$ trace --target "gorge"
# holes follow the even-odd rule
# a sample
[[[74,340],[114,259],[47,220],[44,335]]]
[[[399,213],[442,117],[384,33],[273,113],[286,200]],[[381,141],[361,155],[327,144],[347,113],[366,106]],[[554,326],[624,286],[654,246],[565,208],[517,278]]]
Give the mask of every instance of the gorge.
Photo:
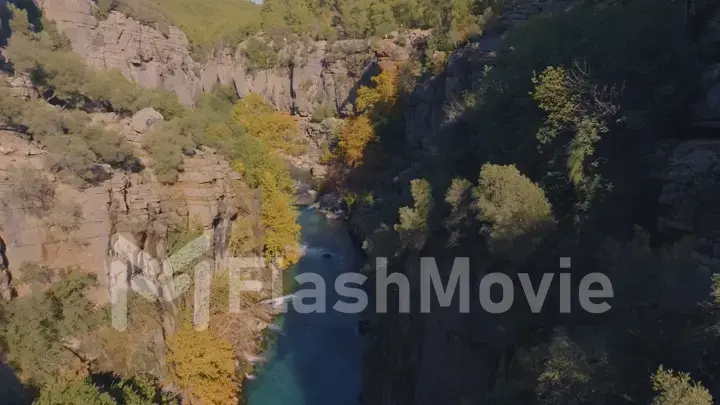
[[[345,0],[295,2],[271,0],[253,9],[226,0],[147,0],[18,0],[3,14],[0,163],[0,371],[8,391],[0,381],[0,403],[51,405],[66,403],[160,405],[262,405],[599,404],[710,405],[719,393],[718,312],[720,305],[720,224],[716,201],[720,171],[720,52],[720,19],[710,1],[518,0],[513,1]],[[550,283],[541,311],[531,298],[503,314],[489,314],[475,298],[466,312],[460,299],[401,305],[402,288],[388,288],[386,311],[372,305],[362,314],[275,312],[266,286],[242,293],[239,313],[227,314],[228,276],[277,284],[279,278],[316,271],[330,286],[338,274],[360,272],[371,286],[380,281],[375,259],[388,258],[388,272],[407,279],[411,297],[423,290],[422,257],[436,258],[440,282],[448,286],[456,257],[470,258],[467,289],[477,292],[488,274],[524,275],[533,287],[558,269],[558,258],[573,257],[571,291],[589,274],[602,274],[613,283],[612,309],[601,315],[587,314],[574,296],[570,313],[563,313],[562,283]],[[116,282],[107,261],[122,261],[131,275],[149,276],[162,285],[165,260],[203,232],[213,234],[212,249],[204,255],[215,263],[209,329],[200,333],[192,328],[192,297],[169,303],[130,299],[129,334],[111,332],[104,311],[113,303],[107,292]],[[226,272],[230,258],[265,257],[270,266],[233,275]],[[135,252],[110,249],[118,233],[159,261],[149,262]],[[514,297],[524,296],[524,284],[514,283]],[[686,18],[701,23],[689,36]],[[328,303],[339,297],[330,287]]]

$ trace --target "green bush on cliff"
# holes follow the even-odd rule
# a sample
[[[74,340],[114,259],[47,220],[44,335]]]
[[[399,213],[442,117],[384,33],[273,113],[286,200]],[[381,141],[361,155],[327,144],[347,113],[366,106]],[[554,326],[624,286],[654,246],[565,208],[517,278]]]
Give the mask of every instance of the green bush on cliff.
[[[484,164],[480,172],[478,185],[473,191],[474,198],[479,220],[488,225],[489,246],[491,251],[500,254],[523,256],[532,251],[537,243],[555,226],[550,205],[543,191],[529,179],[521,174],[514,166],[501,166],[489,164]]]
[[[4,322],[1,327],[0,332],[7,347],[8,360],[27,381],[37,385],[52,381],[61,374],[82,369],[82,362],[67,343],[71,339],[81,337],[97,326],[103,314],[95,310],[93,305],[85,296],[86,291],[96,283],[93,276],[76,272],[57,273],[61,280],[49,286],[34,284],[30,286],[32,293],[14,300],[4,307]]]
[[[335,118],[337,114],[336,109],[333,105],[329,104],[323,104],[316,106],[311,117],[311,122],[316,123],[320,123],[329,118]]]
[[[264,70],[273,68],[278,64],[277,50],[273,49],[265,40],[255,37],[250,37],[245,43],[244,53],[248,63],[247,70],[251,72],[259,70]]]
[[[414,207],[401,207],[399,211],[399,223],[395,226],[395,230],[399,233],[401,241],[404,247],[411,248],[420,251],[425,245],[429,231],[429,218],[434,206],[431,185],[427,180],[421,179],[411,180],[411,191],[414,203]]]
[[[713,403],[713,399],[708,390],[700,383],[693,381],[688,373],[678,373],[672,370],[666,370],[661,365],[652,377],[653,389],[658,393],[653,400],[652,405],[709,405]]]
[[[190,152],[196,145],[189,137],[182,135],[177,122],[172,121],[159,126],[143,137],[143,145],[151,157],[153,162],[153,169],[159,181],[168,184],[172,184],[176,182],[183,163],[183,157],[186,152]]]
[[[124,379],[104,386],[100,386],[89,378],[85,379],[77,377],[62,377],[43,387],[33,405],[85,404],[90,405],[180,405],[180,399],[175,395],[163,392],[158,381],[150,377],[137,377],[130,379]]]

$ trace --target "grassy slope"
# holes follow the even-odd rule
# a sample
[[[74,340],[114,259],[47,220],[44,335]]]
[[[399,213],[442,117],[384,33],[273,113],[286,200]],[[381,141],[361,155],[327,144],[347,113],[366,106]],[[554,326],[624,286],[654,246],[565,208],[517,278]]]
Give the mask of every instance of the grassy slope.
[[[184,31],[194,46],[206,51],[220,39],[228,38],[237,39],[239,34],[246,27],[259,24],[261,6],[246,0],[150,0],[157,5],[172,23]]]

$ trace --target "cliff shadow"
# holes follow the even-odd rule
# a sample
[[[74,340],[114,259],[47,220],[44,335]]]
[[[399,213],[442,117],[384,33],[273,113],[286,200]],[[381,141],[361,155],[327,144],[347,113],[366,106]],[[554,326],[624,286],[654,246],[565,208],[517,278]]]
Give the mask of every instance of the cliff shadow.
[[[8,365],[0,361],[0,405],[28,405],[32,402],[31,397],[12,368]]]
[[[372,85],[372,78],[380,73],[381,73],[381,68],[377,61],[378,60],[372,60],[363,70],[361,74],[357,77],[346,98],[337,108],[341,108],[345,106],[352,105],[352,110],[353,114],[357,113],[355,102],[357,98],[357,93],[360,87]]]

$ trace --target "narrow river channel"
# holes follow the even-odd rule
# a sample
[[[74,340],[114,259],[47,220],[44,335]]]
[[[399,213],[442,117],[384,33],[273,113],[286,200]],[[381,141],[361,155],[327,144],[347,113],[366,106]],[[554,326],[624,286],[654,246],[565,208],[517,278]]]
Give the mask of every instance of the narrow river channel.
[[[287,270],[292,277],[307,272],[313,272],[322,276],[326,285],[326,313],[299,314],[293,307],[292,302],[288,303],[288,312],[275,320],[282,329],[265,354],[267,362],[257,368],[255,379],[246,381],[244,386],[247,405],[358,405],[362,386],[362,341],[357,329],[359,315],[341,313],[332,309],[339,296],[334,290],[335,278],[344,273],[357,271],[361,262],[360,254],[354,246],[344,222],[329,219],[316,210],[307,208],[300,211],[299,222],[302,227],[302,238],[305,254],[293,268]],[[311,283],[295,288],[316,288]],[[304,304],[312,304],[312,298],[306,298]],[[353,302],[348,298],[342,298],[348,302]]]

